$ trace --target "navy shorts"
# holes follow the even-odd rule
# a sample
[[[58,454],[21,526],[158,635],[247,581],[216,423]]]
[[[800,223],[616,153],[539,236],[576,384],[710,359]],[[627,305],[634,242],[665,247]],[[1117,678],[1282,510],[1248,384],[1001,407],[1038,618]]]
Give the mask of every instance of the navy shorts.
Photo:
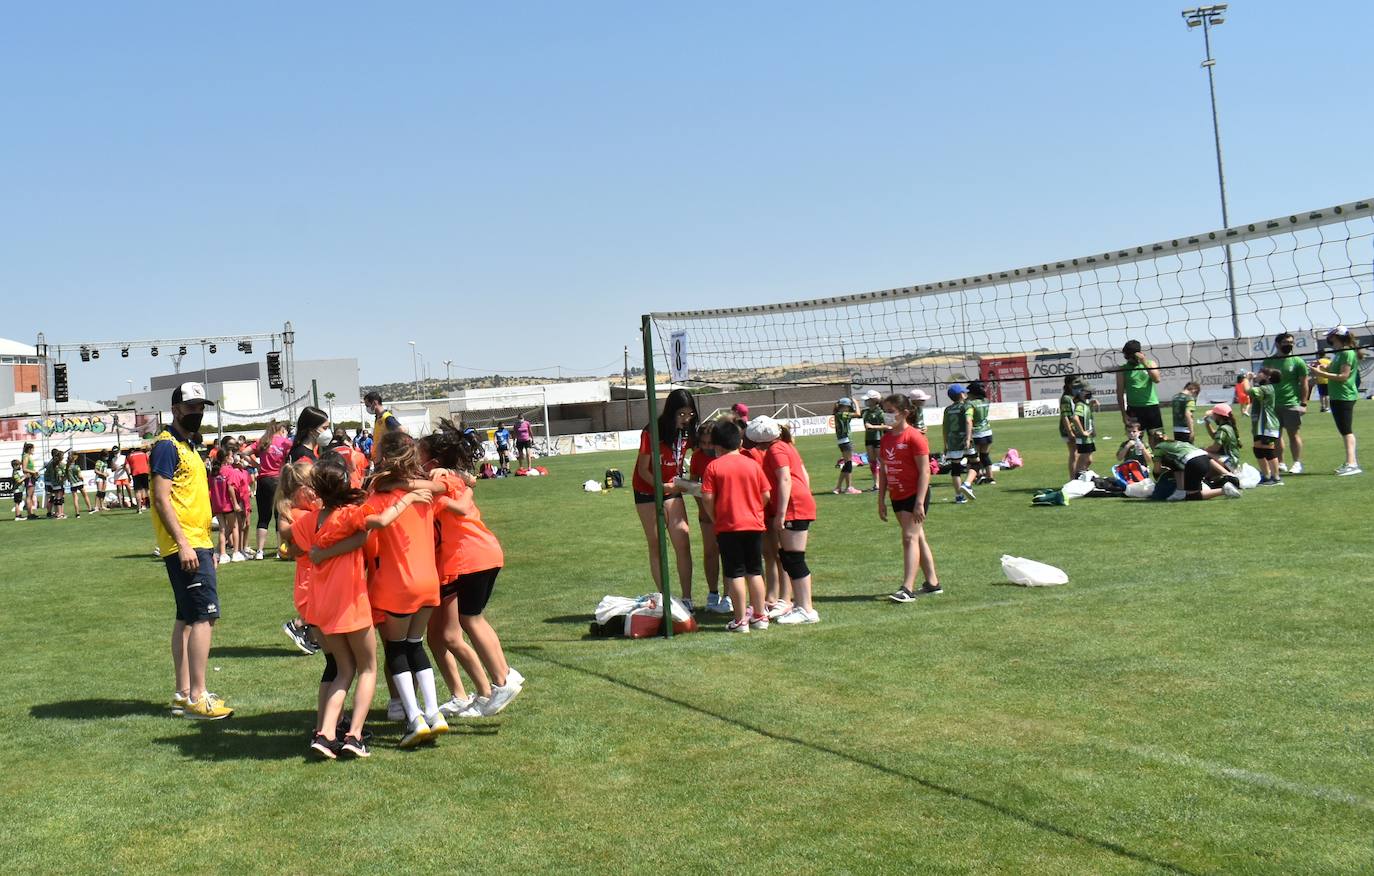
[[[189,623],[218,619],[220,615],[216,585],[216,573],[213,550],[208,548],[195,550],[199,563],[198,571],[188,573],[182,569],[179,557],[176,551],[164,558],[175,601],[177,621]]]

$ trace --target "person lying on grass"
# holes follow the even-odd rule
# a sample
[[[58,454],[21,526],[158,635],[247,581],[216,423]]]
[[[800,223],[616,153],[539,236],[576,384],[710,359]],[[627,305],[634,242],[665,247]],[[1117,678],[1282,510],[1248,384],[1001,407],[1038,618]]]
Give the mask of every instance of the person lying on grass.
[[[1162,479],[1166,473],[1173,476],[1177,490],[1170,499],[1205,500],[1223,496],[1238,499],[1241,495],[1238,479],[1229,473],[1223,464],[1203,450],[1183,441],[1161,441],[1154,448],[1156,463],[1155,476],[1157,480]],[[1208,486],[1207,481],[1221,486]]]

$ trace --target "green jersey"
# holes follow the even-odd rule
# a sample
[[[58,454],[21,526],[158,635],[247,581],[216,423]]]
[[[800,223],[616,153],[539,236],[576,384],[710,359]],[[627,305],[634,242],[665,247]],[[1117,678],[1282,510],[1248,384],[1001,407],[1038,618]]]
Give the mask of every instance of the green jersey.
[[[84,485],[84,478],[81,467],[78,463],[74,462],[68,465],[66,471],[66,476],[69,483],[80,485]]]
[[[1171,403],[1174,433],[1191,433],[1193,429],[1193,416],[1196,406],[1196,398],[1185,392],[1180,392],[1174,396]]]
[[[1236,429],[1226,422],[1216,425],[1215,440],[1224,455],[1230,457],[1239,459],[1240,443]]]
[[[1139,463],[1142,467],[1147,465],[1147,459],[1143,450],[1138,442],[1129,439],[1122,443],[1118,452],[1124,449],[1126,451],[1125,455],[1121,457],[1122,462],[1135,461]]]
[[[1280,424],[1276,410],[1276,390],[1274,385],[1252,385],[1249,391],[1251,401],[1250,412],[1252,423],[1252,435],[1257,438],[1275,438],[1279,436]]]
[[[25,473],[30,476],[35,475],[39,472],[40,468],[36,458],[33,454],[29,454],[22,457],[22,466]]]
[[[1276,406],[1281,410],[1300,406],[1304,404],[1301,391],[1301,381],[1310,371],[1305,361],[1296,355],[1286,357],[1271,357],[1264,359],[1261,366],[1278,370],[1282,376],[1281,383],[1275,384],[1276,396]]]
[[[1182,470],[1190,459],[1195,458],[1204,452],[1190,443],[1179,441],[1162,441],[1154,447],[1154,454],[1162,465],[1173,470]]]
[[[1128,407],[1151,407],[1159,404],[1154,381],[1150,377],[1148,369],[1157,366],[1152,360],[1144,364],[1133,361],[1124,364],[1122,370],[1124,376],[1125,400]]]
[[[915,403],[916,405],[910,423],[913,427],[921,431],[925,431],[926,425],[923,403]]]
[[[879,444],[884,431],[873,427],[885,424],[884,413],[880,404],[864,408],[863,421],[865,425],[865,445],[874,445]]]
[[[971,410],[973,415],[972,430],[974,436],[980,436],[991,432],[989,420],[990,403],[985,399],[971,399],[966,403]]]
[[[49,488],[60,488],[64,482],[66,477],[66,467],[61,462],[51,461],[44,467],[44,476]]]
[[[969,411],[968,403],[962,402],[955,402],[944,409],[943,423],[944,443],[945,451],[955,451],[965,449],[969,435],[968,429]]]
[[[834,420],[835,434],[837,439],[841,444],[850,442],[850,425],[854,416],[853,412],[847,411],[841,411],[834,414]]]
[[[93,467],[93,470],[97,476],[104,476],[108,471],[108,464],[102,459],[97,459]]]
[[[1067,423],[1071,423],[1074,416],[1074,406],[1075,402],[1074,397],[1070,394],[1065,394],[1061,396],[1059,404],[1059,413],[1060,419],[1059,426],[1059,430],[1061,437],[1068,437],[1072,433]]]
[[[1090,403],[1083,401],[1079,401],[1075,404],[1074,411],[1075,415],[1081,422],[1082,428],[1080,433],[1076,434],[1076,440],[1079,445],[1093,443],[1094,437],[1094,413]]]
[[[1358,371],[1358,357],[1355,351],[1351,349],[1345,349],[1333,353],[1330,366],[1327,370],[1332,373],[1339,374],[1348,365],[1350,372],[1348,379],[1342,383],[1333,379],[1328,381],[1329,388],[1328,392],[1330,400],[1343,401],[1355,401],[1358,397],[1357,377]]]

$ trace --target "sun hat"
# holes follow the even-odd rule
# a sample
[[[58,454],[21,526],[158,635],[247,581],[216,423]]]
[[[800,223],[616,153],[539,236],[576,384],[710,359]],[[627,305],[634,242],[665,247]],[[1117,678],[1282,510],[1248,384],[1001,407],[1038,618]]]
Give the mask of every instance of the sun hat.
[[[949,386],[947,390],[948,397],[952,400],[967,392],[966,386],[956,383]]]
[[[1230,405],[1226,403],[1218,403],[1211,408],[1210,413],[1219,417],[1230,417],[1232,414],[1232,409]]]
[[[908,392],[908,397],[914,401],[923,402],[929,400],[930,396],[923,389],[915,388]]]
[[[745,437],[756,443],[768,443],[778,440],[782,433],[782,425],[776,420],[767,416],[761,416],[751,420],[746,427]]]

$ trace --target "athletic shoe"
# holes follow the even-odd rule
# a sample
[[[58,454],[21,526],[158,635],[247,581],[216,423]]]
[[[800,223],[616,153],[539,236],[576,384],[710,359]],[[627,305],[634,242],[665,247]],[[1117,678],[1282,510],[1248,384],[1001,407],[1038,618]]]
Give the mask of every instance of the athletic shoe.
[[[282,627],[283,631],[304,654],[312,655],[318,651],[318,647],[306,637],[306,633],[305,628],[296,626],[292,621],[284,622]]]
[[[832,494],[836,495],[840,495],[841,491],[837,488],[833,490],[832,489]]]
[[[1242,492],[1240,488],[1228,482],[1223,485],[1222,490],[1224,495],[1229,498],[1239,498],[1242,496]]]
[[[913,592],[916,597],[935,595],[940,595],[944,593],[942,586],[938,584],[932,585],[927,582],[922,585],[922,587]]]
[[[707,612],[713,614],[733,614],[733,607],[731,599],[727,596],[718,593],[709,595],[706,607]]]
[[[489,701],[489,698],[479,696],[474,694],[470,701],[463,709],[451,716],[460,719],[471,719],[484,717],[483,708]]]
[[[404,706],[401,700],[394,698],[388,700],[386,716],[389,721],[404,721],[406,717]]]
[[[429,728],[430,737],[432,738],[449,733],[449,727],[441,711],[437,711],[430,715],[425,715],[425,721]]]
[[[1303,463],[1300,461],[1296,461],[1289,470],[1290,474],[1298,475],[1302,474],[1304,471]]]
[[[236,551],[230,558],[231,562],[242,562],[246,560],[245,556],[242,552]]]
[[[898,603],[909,603],[916,601],[916,596],[914,592],[904,587],[900,587],[898,590],[889,595],[889,599]]]
[[[160,559],[161,555],[160,548],[155,547],[153,551],[153,556]]]
[[[955,504],[967,504],[968,500],[961,492],[954,500]]]
[[[471,705],[475,697],[461,698],[454,696],[448,701],[439,706],[439,712],[448,717],[452,717],[456,716]]]
[[[689,598],[681,598],[680,601],[686,609],[689,614],[694,613],[695,609],[693,600]]]
[[[820,621],[818,613],[814,610],[808,610],[800,606],[794,606],[791,610],[777,619],[777,623],[786,625],[809,624],[814,624]]]
[[[792,610],[793,604],[785,600],[779,599],[766,605],[766,618],[771,620],[780,618]]]
[[[223,564],[231,562],[230,555],[226,554],[220,554],[217,559],[217,563]]]
[[[1336,476],[1349,476],[1362,474],[1362,468],[1357,465],[1344,465],[1336,471]]]
[[[188,719],[203,720],[218,720],[230,717],[233,713],[233,709],[225,706],[219,698],[209,692],[205,692],[200,700],[195,702],[188,702],[184,708],[183,716]]]
[[[252,558],[255,560],[264,560],[264,552],[261,550],[257,550],[254,554]]]
[[[430,729],[423,716],[418,715],[407,724],[406,730],[399,743],[399,747],[403,749],[413,748],[430,739]]]
[[[186,707],[189,703],[189,698],[185,695],[179,692],[174,692],[170,702],[170,711],[173,716],[182,716]]]
[[[327,760],[337,759],[337,755],[334,749],[335,744],[333,740],[327,739],[317,732],[313,735],[309,749],[312,753],[321,758]]]
[[[1279,462],[1277,466],[1277,470],[1281,473],[1287,473],[1289,470],[1288,466],[1283,462]]]
[[[499,713],[521,692],[522,688],[511,684],[508,678],[506,686],[492,685],[492,693],[481,706],[481,712],[484,717],[490,717]]]
[[[525,678],[518,670],[508,665],[506,686],[511,686],[523,688],[525,682]]]
[[[770,621],[767,615],[753,614],[749,619],[749,626],[755,630],[764,630],[769,629]]]
[[[970,500],[976,499],[976,496],[971,486],[966,483],[962,482],[958,485],[958,490],[961,495],[966,497]]]
[[[725,630],[730,633],[748,633],[750,630],[748,618],[741,620],[730,620],[727,624]]]
[[[846,494],[851,495],[862,495],[864,491],[853,487],[847,488]]]
[[[365,758],[370,757],[370,752],[365,742],[351,735],[346,735],[343,740],[340,746],[339,753],[348,757]]]

